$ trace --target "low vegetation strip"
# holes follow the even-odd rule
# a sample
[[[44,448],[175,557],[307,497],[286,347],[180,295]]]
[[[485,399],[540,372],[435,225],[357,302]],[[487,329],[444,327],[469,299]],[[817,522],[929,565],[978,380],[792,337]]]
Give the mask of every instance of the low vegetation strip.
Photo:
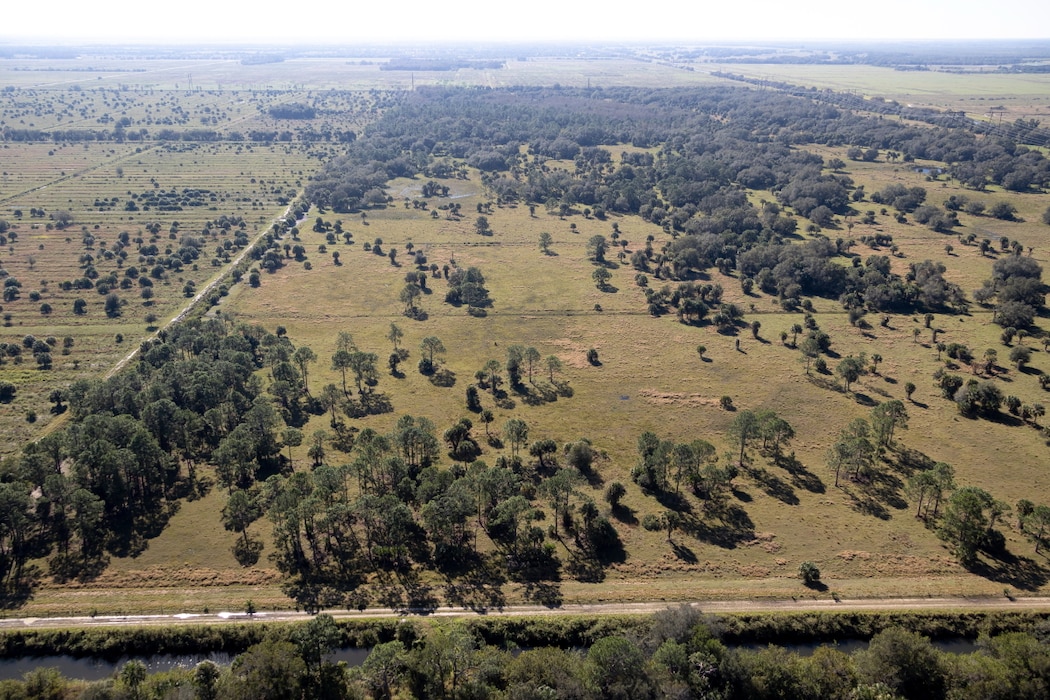
[[[902,627],[931,638],[967,638],[1016,632],[1028,632],[1050,623],[1050,611],[884,611],[705,613],[698,606],[666,607],[647,605],[643,614],[575,614],[556,611],[540,616],[526,614],[463,617],[458,623],[448,617],[348,619],[337,614],[334,618],[339,631],[338,648],[367,648],[396,639],[410,641],[423,635],[428,627],[461,624],[479,641],[494,646],[585,648],[606,637],[643,631],[653,626],[653,609],[658,617],[673,615],[702,619],[717,627],[722,641],[732,645],[818,643],[849,639],[868,639],[890,627]],[[134,626],[133,622],[127,625],[85,628],[3,630],[0,634],[0,658],[59,655],[116,659],[128,656],[219,652],[240,653],[269,635],[289,635],[310,616],[298,622],[267,622],[265,618],[242,615],[237,623]]]
[[[43,684],[66,697],[96,697],[106,691],[148,697],[182,687],[208,698],[274,697],[283,699],[324,697],[419,698],[474,696],[534,697],[537,687],[549,691],[546,696],[589,698],[715,697],[742,698],[876,697],[932,700],[982,696],[993,687],[997,697],[1023,698],[1045,686],[1050,649],[1045,641],[1050,627],[1046,618],[980,620],[980,644],[966,653],[944,653],[922,633],[973,631],[975,619],[952,623],[921,616],[872,620],[781,619],[775,623],[777,641],[813,640],[799,631],[851,636],[821,637],[833,645],[809,648],[807,653],[770,646],[755,648],[771,627],[758,624],[758,636],[742,637],[739,632],[756,621],[744,618],[733,632],[734,619],[703,615],[693,607],[680,606],[647,617],[547,618],[540,620],[474,620],[470,623],[440,621],[345,624],[323,614],[295,626],[240,626],[241,634],[210,634],[204,628],[190,631],[199,638],[193,652],[220,651],[237,658],[226,668],[206,659],[191,667],[150,674],[146,665],[154,648],[185,648],[186,639],[162,630],[151,636],[118,636],[98,646],[111,658],[137,644],[135,657],[124,660],[114,678],[92,682],[68,680],[52,669],[34,669],[21,681],[2,681],[5,692],[22,698]],[[369,655],[353,668],[335,661],[334,651],[354,645],[366,645]],[[74,650],[91,647],[91,640],[49,637],[38,648]],[[860,638],[868,642],[855,651],[842,651],[833,643]]]

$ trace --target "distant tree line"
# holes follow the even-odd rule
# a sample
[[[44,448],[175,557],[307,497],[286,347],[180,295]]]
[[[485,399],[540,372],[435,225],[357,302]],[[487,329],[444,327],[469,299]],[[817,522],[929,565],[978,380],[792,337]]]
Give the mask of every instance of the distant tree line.
[[[286,103],[272,106],[267,110],[269,115],[275,119],[293,119],[297,120],[314,119],[317,114],[316,109],[312,106],[300,103]]]
[[[430,58],[396,57],[379,65],[380,71],[451,71],[463,69],[496,70],[505,68],[505,60],[469,60],[449,58]]]
[[[448,171],[449,159],[462,159],[482,171],[486,186],[501,200],[540,204],[556,215],[637,214],[669,231],[674,239],[660,250],[637,241],[629,262],[640,272],[667,279],[689,280],[713,266],[725,273],[738,270],[761,290],[797,305],[801,295],[833,296],[849,306],[881,311],[959,309],[965,303],[961,290],[943,279],[943,265],[917,262],[907,276],[892,273],[886,256],[862,260],[849,251],[852,240],[814,241],[802,247],[788,242],[799,224],[792,214],[809,218],[814,227],[833,225],[834,217],[855,215],[853,204],[866,196],[847,176],[827,171],[823,159],[791,145],[866,143],[876,157],[880,148],[899,148],[906,156],[939,159],[989,172],[989,159],[1003,163],[989,181],[1002,183],[1010,172],[1025,172],[1028,183],[1050,182],[1050,164],[1039,153],[1002,142],[979,144],[972,133],[947,129],[919,129],[842,110],[805,97],[738,89],[672,90],[615,89],[592,91],[529,88],[498,90],[428,88],[416,92],[398,108],[389,111],[341,157],[330,163],[307,187],[308,199],[344,212],[367,206],[389,178]],[[924,188],[887,188],[871,196],[937,230],[949,231],[958,223],[952,209],[926,205]],[[755,207],[745,194],[753,189],[770,190],[778,201]],[[617,144],[659,148],[658,153],[621,153],[617,161],[610,151]],[[861,237],[872,247],[893,246],[889,236]],[[550,159],[572,162],[573,168],[549,168]],[[852,256],[852,267],[834,260]],[[864,220],[874,223],[874,210]]]
[[[922,158],[954,164],[951,173],[970,187],[981,190],[989,180],[1009,189],[1026,190],[1021,182],[1038,171],[1045,182],[1046,160],[1039,151],[1031,150],[1022,144],[1045,146],[1050,144],[1050,130],[1039,127],[1039,120],[1020,118],[1006,125],[969,118],[965,112],[903,105],[896,101],[816,88],[716,71],[713,75],[741,82],[779,90],[787,94],[819,101],[859,113],[874,113],[878,116],[858,117],[860,130],[851,130],[852,139],[846,142],[861,146],[903,151],[905,161]],[[903,120],[918,121],[943,128],[924,134],[925,129],[903,126],[900,121],[890,121],[883,116],[893,116]],[[982,173],[980,164],[990,165],[994,162],[994,171]],[[1016,169],[1019,173],[1006,184],[1002,180]],[[961,158],[942,157],[945,148]],[[865,129],[871,129],[872,133],[865,135]]]

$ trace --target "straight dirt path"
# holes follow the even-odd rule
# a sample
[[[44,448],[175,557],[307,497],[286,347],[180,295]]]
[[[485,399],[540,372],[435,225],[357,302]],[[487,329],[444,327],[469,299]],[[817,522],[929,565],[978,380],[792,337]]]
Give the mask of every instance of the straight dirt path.
[[[1020,612],[1050,611],[1050,597],[1019,598],[961,597],[957,598],[899,598],[796,600],[727,600],[690,603],[693,607],[711,614],[778,612],[790,613],[803,612],[988,611]],[[211,614],[138,615],[26,618],[9,618],[0,620],[0,630],[25,629],[195,625],[272,622],[294,622],[308,620],[312,615],[304,612],[258,612],[251,615],[245,612],[220,612]],[[677,605],[664,602],[651,603],[595,604],[569,604],[557,607],[533,605],[510,606],[480,610],[449,607],[405,612],[384,608],[373,608],[360,611],[326,611],[338,619],[402,618],[410,616],[424,618],[451,618],[507,616],[512,617],[563,615],[597,615],[651,614]]]
[[[207,284],[184,305],[174,316],[159,329],[145,338],[143,342],[157,338],[159,333],[170,328],[183,320],[217,288],[231,270],[235,269],[245,257],[253,248],[270,230],[270,226],[263,226],[242,250],[217,272]],[[137,356],[141,347],[141,343],[120,360],[103,376],[107,379],[115,375]],[[286,218],[294,205],[290,203],[282,213],[271,220],[271,224]],[[296,198],[302,195],[301,191]]]
[[[143,343],[156,339],[159,334],[185,319],[191,312],[209,296],[226,277],[230,270],[234,269],[260,240],[270,231],[270,225],[262,227],[244,248],[240,251],[209,280],[201,290],[190,299],[176,312],[174,316],[155,331],[140,339],[128,353],[119,360],[103,375],[103,379],[108,379],[114,376],[128,365],[140,352]],[[69,413],[63,413],[47,423],[38,435],[36,439],[55,432],[65,425],[68,420]],[[293,204],[289,204],[282,213],[271,220],[271,224],[285,218],[292,209]],[[302,195],[301,191],[296,198]]]

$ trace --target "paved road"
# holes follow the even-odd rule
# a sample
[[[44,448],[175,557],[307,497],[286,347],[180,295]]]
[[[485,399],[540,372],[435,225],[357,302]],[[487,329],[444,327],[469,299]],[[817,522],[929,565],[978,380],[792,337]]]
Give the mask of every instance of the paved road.
[[[1050,611],[1050,598],[1040,597],[1014,599],[982,597],[978,598],[902,598],[795,600],[737,600],[707,601],[691,604],[706,613],[715,613],[893,611]],[[0,629],[18,629],[116,627],[162,625],[187,625],[271,622],[293,622],[309,619],[310,614],[299,612],[256,613],[250,616],[243,612],[221,612],[212,614],[139,615],[27,618],[9,618],[0,620]],[[384,608],[367,609],[359,612],[329,611],[336,619],[435,617],[582,615],[651,614],[677,604],[659,603],[589,604],[573,604],[552,608],[543,606],[523,605],[481,611],[447,607],[406,613]]]

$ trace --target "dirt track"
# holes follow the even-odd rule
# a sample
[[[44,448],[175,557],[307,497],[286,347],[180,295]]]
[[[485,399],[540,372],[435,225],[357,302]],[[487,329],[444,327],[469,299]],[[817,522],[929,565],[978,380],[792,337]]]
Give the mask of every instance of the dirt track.
[[[773,612],[918,611],[924,610],[961,611],[1050,611],[1050,598],[1013,598],[885,598],[846,600],[736,600],[708,601],[692,604],[704,612],[717,614]],[[309,619],[310,614],[301,612],[257,613],[251,616],[241,611],[210,614],[136,615],[81,617],[11,618],[0,620],[0,629],[117,627],[163,625],[190,625],[271,622],[293,622]],[[337,619],[397,618],[416,617],[422,618],[488,616],[597,615],[633,614],[652,614],[676,604],[657,603],[607,604],[571,604],[553,608],[541,606],[510,606],[479,611],[462,608],[440,608],[406,613],[382,608],[367,609],[361,612],[329,611]]]
[[[143,340],[147,341],[156,338],[161,331],[169,328],[185,319],[191,311],[210,295],[225,278],[228,272],[236,267],[259,241],[269,232],[269,226],[262,227],[253,239],[228,263],[196,294],[188,301],[178,313],[161,328]],[[125,367],[139,352],[141,345],[132,350],[114,365],[105,375],[107,379],[113,376]],[[273,222],[286,218],[292,207],[290,203],[279,216],[274,218]]]

